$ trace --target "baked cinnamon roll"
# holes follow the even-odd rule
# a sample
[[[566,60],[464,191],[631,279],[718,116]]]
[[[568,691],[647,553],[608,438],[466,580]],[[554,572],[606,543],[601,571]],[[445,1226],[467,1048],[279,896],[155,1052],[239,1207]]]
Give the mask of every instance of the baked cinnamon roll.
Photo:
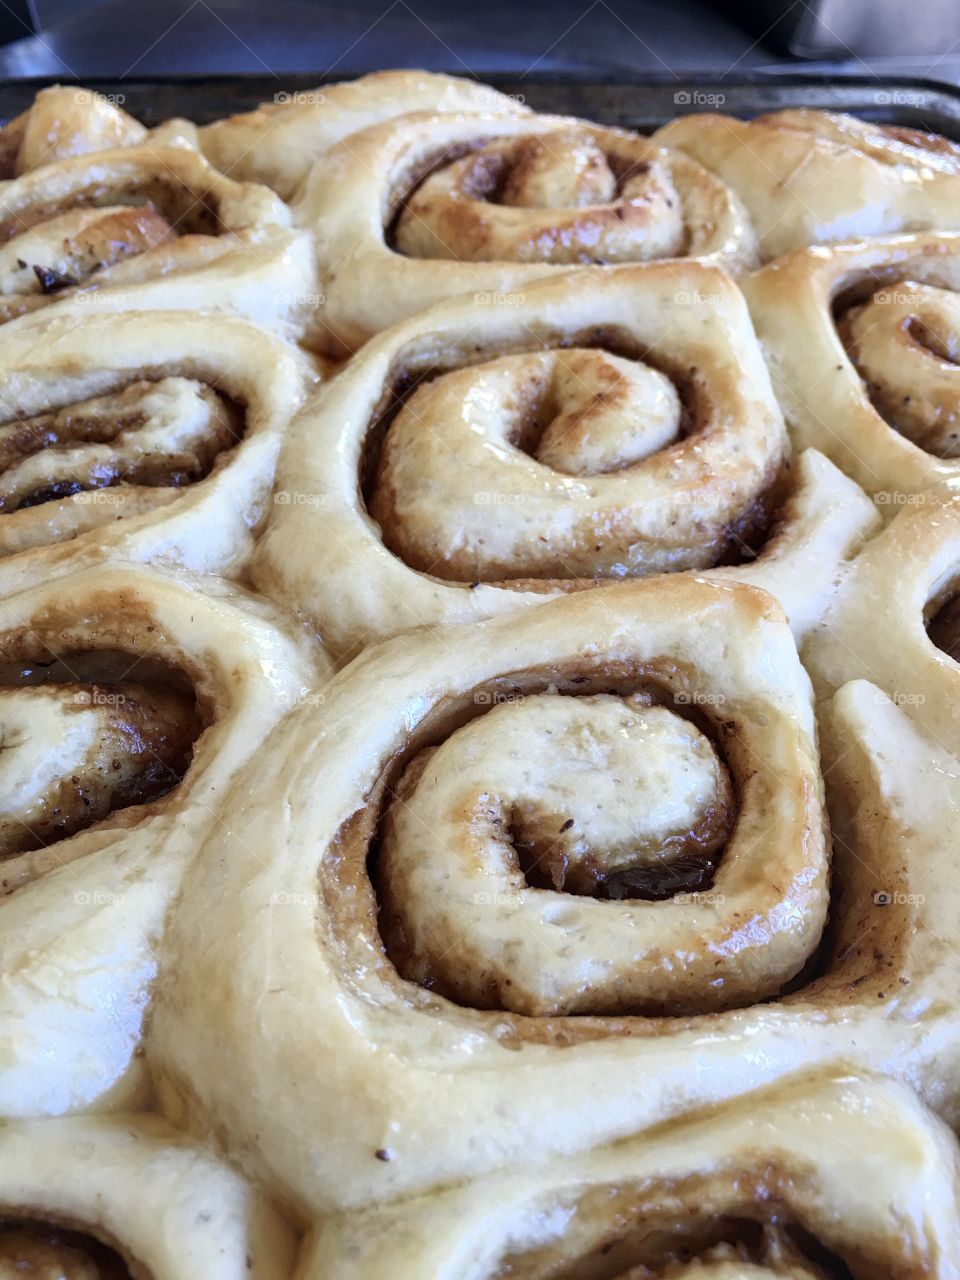
[[[219,820],[221,798],[233,772],[253,754],[274,723],[308,694],[327,671],[322,652],[311,652],[265,604],[216,580],[102,564],[5,598],[0,608],[0,958],[4,979],[0,995],[0,1114],[8,1117],[139,1106],[146,1100],[144,1066],[139,1044],[157,963],[156,950],[167,910],[204,836]],[[0,1186],[0,1211],[28,1203],[4,1200]]]
[[[19,1121],[0,1128],[0,1276],[46,1280],[178,1280],[288,1280],[296,1254],[296,1235],[261,1193],[250,1188],[236,1172],[157,1118],[143,1114]]]
[[[55,85],[39,91],[29,109],[0,127],[0,180],[12,179],[42,166],[77,155],[141,143],[147,137],[147,130],[137,121],[101,94],[76,86]]]
[[[188,146],[153,142],[67,157],[0,185],[0,320],[10,320],[53,304],[83,306],[87,311],[174,308],[235,311],[270,325],[296,327],[311,304],[313,269],[307,237],[289,230],[290,212],[269,189],[228,180]]]
[[[682,153],[658,147],[638,135],[559,117],[434,116],[414,114],[360,131],[329,149],[313,168],[294,207],[296,220],[316,235],[323,298],[313,339],[334,350],[354,349],[373,334],[435,302],[465,292],[488,298],[512,297],[540,277],[555,275],[573,266],[622,264],[661,259],[691,259],[738,269],[754,263],[754,237],[740,202],[722,182]]]
[[[395,1205],[371,1207],[324,1223],[303,1274],[310,1280],[345,1274],[360,1280],[412,1280],[448,1274],[478,1280],[507,1276],[535,1280],[550,1276],[600,1276],[624,1280],[906,1280],[919,1276],[952,1278],[960,1242],[956,1139],[902,1087],[848,1076],[782,1086],[653,1137],[639,1137],[517,1174],[505,1173]]]
[[[960,385],[955,349],[960,335],[960,234],[928,233],[798,252],[770,265],[742,282],[779,401],[796,444],[820,449],[873,496],[881,513],[893,514],[904,498],[944,484],[955,485],[960,474],[960,428],[956,414]]]
[[[294,195],[309,170],[322,153],[345,137],[376,123],[415,111],[458,115],[467,111],[522,116],[528,111],[520,102],[474,80],[420,71],[379,71],[351,81],[321,86],[313,90],[276,94],[273,103],[264,103],[251,112],[231,116],[198,129],[197,143],[205,156],[222,171],[237,179],[265,183],[287,199]]]
[[[960,146],[944,137],[904,127],[864,121],[848,115],[799,109],[762,115],[748,122],[721,115],[697,114],[678,117],[654,135],[654,142],[684,152],[728,184],[747,207],[765,261],[802,247],[929,229],[960,229]]]
[[[742,585],[663,578],[561,600],[481,625],[425,632],[369,650],[327,685],[324,706],[296,711],[236,785],[231,830],[245,831],[241,850],[212,838],[191,872],[163,945],[167,957],[147,1047],[171,1116],[229,1135],[238,1157],[313,1212],[404,1195],[503,1166],[537,1162],[627,1135],[678,1113],[846,1056],[887,1064],[895,1043],[903,1071],[920,1071],[934,1051],[925,1031],[902,1025],[896,1006],[929,963],[929,935],[915,957],[900,907],[885,917],[873,906],[874,876],[891,865],[890,892],[927,873],[918,833],[906,868],[901,845],[871,849],[849,837],[862,862],[833,868],[848,901],[834,895],[836,938],[825,938],[829,853],[809,688],[782,613],[770,596]],[[210,1038],[230,1050],[232,1070],[222,1072]],[[866,948],[856,943],[871,916],[879,930]],[[211,941],[207,920],[215,901],[222,924]],[[227,976],[239,999],[218,1000]],[[206,981],[188,978],[202,954]],[[890,932],[881,967],[873,951]],[[316,1158],[315,1133],[325,1134],[323,1158]]]
[[[857,679],[821,706],[819,758],[809,685],[781,611],[770,596],[745,586],[663,577],[557,600],[504,619],[406,636],[369,650],[328,683],[323,708],[299,708],[235,782],[228,830],[210,839],[190,871],[164,940],[165,965],[146,1045],[169,1115],[204,1132],[226,1134],[239,1161],[309,1213],[358,1208],[502,1171],[526,1176],[569,1157],[671,1121],[803,1074],[869,1071],[906,1081],[950,1121],[959,1115],[955,923],[960,897],[946,847],[960,811],[960,763],[876,686]],[[832,859],[823,806],[824,779],[833,827]]]
[[[75,316],[56,312],[0,331],[0,376],[4,389],[0,413],[0,550],[0,580],[8,588],[74,563],[92,548],[111,547],[128,559],[179,563],[204,572],[230,570],[246,556],[267,501],[282,433],[314,377],[292,348],[242,319],[164,312],[121,315],[99,314],[80,324]]]
[[[839,561],[878,520],[865,496],[819,454],[793,459],[740,294],[724,274],[694,264],[643,266],[605,275],[579,273],[530,286],[513,305],[461,300],[434,309],[372,341],[305,410],[290,430],[280,464],[270,525],[254,556],[253,574],[261,589],[296,609],[338,654],[424,623],[474,620],[540,601],[544,596],[657,573],[692,571],[757,582],[779,595],[800,634],[821,612]]]

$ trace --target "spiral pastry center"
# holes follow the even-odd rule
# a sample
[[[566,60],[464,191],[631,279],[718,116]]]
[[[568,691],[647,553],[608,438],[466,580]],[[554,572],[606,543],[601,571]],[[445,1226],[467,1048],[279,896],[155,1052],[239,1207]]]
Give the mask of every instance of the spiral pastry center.
[[[547,693],[501,703],[412,760],[396,788],[382,825],[379,866],[384,936],[388,951],[403,976],[468,1006],[542,1015],[594,1012],[672,1012],[727,1000],[724,973],[737,956],[739,935],[781,932],[713,889],[714,877],[738,821],[737,790],[711,739],[691,721],[642,694],[570,696]],[[768,938],[766,983],[781,984],[803,963],[811,938]],[[801,932],[822,913],[818,905]]]
[[[866,384],[873,404],[891,426],[928,453],[941,458],[960,457],[960,297],[948,290],[909,281],[877,290],[867,302],[849,309],[840,319],[839,330],[854,363]]]
[[[763,502],[783,459],[783,436],[753,423],[737,424],[712,409],[709,386],[694,373],[687,407],[672,380],[654,367],[597,349],[575,348],[513,355],[441,375],[418,388],[388,426],[368,507],[382,528],[385,543],[411,567],[451,581],[619,577],[712,566],[751,537],[765,521]]]
[[[675,256],[684,251],[687,239],[682,201],[667,161],[655,152],[640,161],[605,150],[589,130],[573,129],[533,136],[497,140],[431,174],[407,200],[396,225],[395,242],[399,251],[411,257],[488,261],[575,263],[627,262]]]
[[[187,771],[194,742],[201,728],[193,698],[177,691],[123,681],[107,683],[87,682],[50,683],[33,688],[0,688],[0,858],[43,847],[70,836],[108,816],[111,812],[153,799],[171,789]]]
[[[239,409],[205,384],[181,377],[167,377],[156,382],[136,381],[121,390],[0,425],[0,515],[18,514],[16,522],[4,532],[0,521],[0,546],[5,539],[10,550],[50,539],[46,515],[28,509],[64,499],[71,518],[64,523],[62,536],[71,536],[116,517],[136,514],[170,502],[177,489],[206,477],[221,453],[234,447],[243,435]],[[108,489],[112,494],[98,496],[96,491]]]

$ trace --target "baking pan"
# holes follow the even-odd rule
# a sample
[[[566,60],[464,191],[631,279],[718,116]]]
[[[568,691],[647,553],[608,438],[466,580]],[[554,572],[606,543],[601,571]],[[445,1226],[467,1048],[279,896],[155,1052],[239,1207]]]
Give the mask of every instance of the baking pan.
[[[865,118],[907,125],[960,140],[960,87],[915,77],[837,77],[796,73],[736,77],[646,77],[635,81],[622,78],[575,77],[568,74],[519,76],[500,73],[476,77],[521,99],[536,110],[576,115],[603,123],[649,131],[678,115],[694,111],[717,111],[746,117],[791,106],[851,112]],[[187,77],[165,77],[119,80],[94,79],[78,83],[110,96],[132,114],[152,126],[176,114],[203,123],[276,99],[290,98],[325,82],[322,76],[308,73],[290,76],[246,75]],[[0,82],[0,120],[9,118],[28,106],[39,89],[57,81],[45,77]]]

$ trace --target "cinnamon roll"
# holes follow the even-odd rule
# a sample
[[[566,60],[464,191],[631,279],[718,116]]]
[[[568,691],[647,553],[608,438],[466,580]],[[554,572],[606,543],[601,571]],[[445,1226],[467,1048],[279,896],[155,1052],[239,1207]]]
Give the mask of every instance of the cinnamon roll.
[[[322,652],[311,652],[263,602],[213,579],[101,564],[5,598],[0,606],[0,894],[0,962],[5,977],[0,993],[0,1116],[23,1116],[142,1103],[146,1080],[139,1045],[166,911],[207,830],[218,821],[223,792],[233,772],[252,755],[273,724],[312,689],[327,671]]]
[[[762,115],[748,122],[722,115],[696,114],[677,117],[654,135],[654,142],[684,152],[728,184],[742,200],[749,213],[765,261],[802,247],[929,229],[960,229],[960,145],[941,136],[899,126],[877,124],[843,114],[797,109]]]
[[[843,1076],[780,1087],[649,1138],[635,1138],[519,1174],[503,1173],[397,1205],[376,1206],[324,1222],[304,1271],[306,1280],[348,1274],[356,1280],[413,1280],[447,1274],[472,1279],[602,1276],[615,1280],[810,1280],[912,1280],[917,1276],[952,1278],[960,1246],[957,1142],[945,1125],[919,1105],[909,1090],[876,1080]]]
[[[694,571],[757,582],[781,597],[800,635],[820,613],[841,559],[878,520],[866,497],[815,452],[793,460],[739,291],[720,271],[692,264],[639,266],[603,276],[579,273],[529,286],[518,306],[487,304],[467,299],[440,306],[374,340],[310,403],[292,427],[281,459],[271,521],[252,563],[256,583],[310,622],[337,654],[424,623],[466,621],[509,611],[553,594],[656,573]]]
[[[204,155],[222,171],[237,179],[265,183],[287,199],[293,196],[316,159],[332,145],[367,126],[415,111],[458,115],[464,112],[487,112],[499,115],[526,115],[528,110],[518,101],[474,80],[420,71],[400,70],[375,72],[351,81],[321,86],[313,90],[277,93],[272,103],[263,103],[254,111],[228,117],[198,129],[197,142]]]
[[[560,117],[448,116],[413,114],[357,132],[329,149],[314,166],[295,205],[295,218],[316,235],[323,301],[313,339],[334,351],[354,349],[376,332],[456,293],[510,300],[533,281],[578,266],[632,263],[658,259],[690,259],[739,269],[754,262],[754,236],[739,201],[724,184],[683,153],[656,146],[642,136]]]
[[[239,312],[267,324],[299,330],[303,316],[312,307],[313,265],[307,237],[290,229],[290,212],[268,188],[228,180],[188,146],[151,142],[65,158],[0,184],[0,320],[8,320],[56,304],[103,310],[194,308]]]
[[[954,487],[960,474],[960,433],[956,410],[959,385],[955,348],[960,334],[960,235],[945,232],[868,241],[791,254],[742,282],[778,398],[796,444],[820,449],[873,496],[881,513],[893,514],[904,497],[946,484]]]
[[[202,1131],[226,1134],[237,1159],[310,1213],[408,1196],[497,1169],[522,1170],[609,1142],[803,1071],[866,1069],[909,1079],[950,1118],[958,1113],[954,927],[958,895],[942,841],[960,803],[960,769],[872,685],[843,688],[826,716],[824,772],[840,798],[831,874],[810,689],[782,613],[770,596],[745,586],[664,577],[547,603],[512,617],[400,638],[368,651],[327,684],[324,708],[299,708],[235,782],[227,831],[210,839],[190,871],[164,941],[164,969],[146,1046],[169,1115]]]
[[[804,655],[821,696],[827,697],[846,681],[863,678],[875,684],[930,736],[954,752],[960,753],[960,665],[960,616],[957,605],[960,588],[960,498],[956,495],[921,494],[900,508],[890,525],[843,568],[839,587],[821,623],[810,634]]]
[[[0,331],[0,380],[4,388],[0,417],[0,551],[0,581],[8,588],[73,564],[92,548],[114,548],[127,559],[175,562],[204,572],[232,570],[247,553],[267,501],[281,435],[314,378],[291,347],[241,319],[169,312],[95,315],[82,324],[72,315],[54,312]]]
[[[296,1253],[296,1236],[262,1194],[248,1186],[236,1172],[154,1116],[140,1115],[16,1121],[0,1128],[0,1275],[16,1280],[132,1280],[146,1276],[156,1280],[288,1280]]]
[[[147,137],[147,130],[137,121],[101,94],[76,86],[55,85],[39,91],[29,109],[0,127],[0,181],[16,178],[36,168],[77,155],[141,143]]]

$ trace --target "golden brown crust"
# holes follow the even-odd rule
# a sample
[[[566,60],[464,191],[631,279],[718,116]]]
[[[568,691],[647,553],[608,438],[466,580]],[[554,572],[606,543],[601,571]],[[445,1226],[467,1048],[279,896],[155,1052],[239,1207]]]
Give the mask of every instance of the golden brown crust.
[[[903,232],[960,228],[960,147],[944,138],[907,129],[892,128],[845,115],[807,110],[788,110],[744,121],[722,115],[694,114],[676,119],[654,134],[654,142],[683,151],[728,183],[746,205],[765,262],[807,245],[823,245]]]

